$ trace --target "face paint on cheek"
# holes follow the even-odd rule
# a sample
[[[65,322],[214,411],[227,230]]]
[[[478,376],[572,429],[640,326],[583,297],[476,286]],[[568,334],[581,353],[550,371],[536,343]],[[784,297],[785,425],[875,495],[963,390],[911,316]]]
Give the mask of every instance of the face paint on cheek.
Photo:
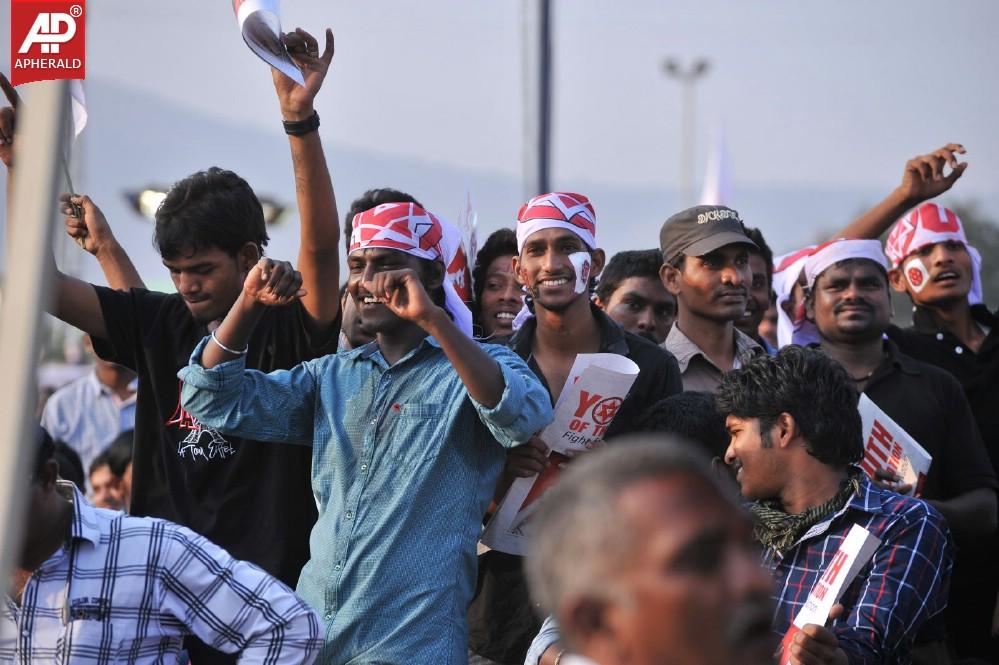
[[[591,258],[589,252],[582,251],[572,253],[568,257],[573,266],[575,273],[575,279],[574,292],[578,294],[582,294],[586,292],[588,287],[591,270]]]
[[[905,267],[905,275],[906,279],[914,293],[920,293],[925,287],[929,280],[929,273],[922,261],[918,258],[912,258]]]

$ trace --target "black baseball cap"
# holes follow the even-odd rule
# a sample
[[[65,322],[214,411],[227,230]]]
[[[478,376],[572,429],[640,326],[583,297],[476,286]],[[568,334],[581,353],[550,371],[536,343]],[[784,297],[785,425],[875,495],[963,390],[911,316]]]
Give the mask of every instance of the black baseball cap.
[[[660,232],[660,247],[663,254],[664,261],[669,262],[681,253],[692,256],[702,256],[728,244],[743,244],[757,249],[757,246],[746,234],[744,225],[737,211],[724,206],[710,205],[700,205],[682,211],[665,220]]]

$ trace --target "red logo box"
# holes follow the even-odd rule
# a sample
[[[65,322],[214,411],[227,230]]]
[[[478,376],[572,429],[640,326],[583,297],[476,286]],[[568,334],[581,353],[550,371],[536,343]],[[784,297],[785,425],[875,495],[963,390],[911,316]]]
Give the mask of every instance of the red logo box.
[[[69,1],[11,0],[11,84],[16,85],[37,81],[64,79],[85,79],[85,0]]]

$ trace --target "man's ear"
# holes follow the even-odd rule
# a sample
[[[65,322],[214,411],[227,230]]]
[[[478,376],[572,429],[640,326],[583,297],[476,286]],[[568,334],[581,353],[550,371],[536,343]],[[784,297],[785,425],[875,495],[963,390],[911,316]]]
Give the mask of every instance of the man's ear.
[[[606,260],[606,255],[604,250],[598,248],[590,251],[591,259],[591,279],[594,279],[599,276],[605,266]]]
[[[778,415],[772,430],[771,438],[775,440],[775,446],[781,448],[787,448],[798,438],[800,433],[796,422],[794,418],[790,413],[783,412]]]
[[[807,292],[805,296],[805,317],[808,321],[815,322],[815,305],[814,286],[813,289]]]
[[[601,309],[606,311],[606,304],[602,302],[602,301],[599,296],[594,295],[593,299],[593,303],[598,307]]]
[[[522,272],[522,267],[519,255],[512,256],[512,267],[516,281],[522,286],[526,286],[526,279]]]
[[[679,295],[680,287],[681,271],[668,263],[664,263],[661,267],[659,273],[660,279],[664,287],[675,297]]]
[[[247,242],[237,251],[237,261],[238,267],[241,273],[248,273],[260,259],[262,255],[260,249],[256,243],[251,242]]]
[[[571,636],[576,647],[587,652],[599,652],[604,649],[595,645],[609,640],[611,628],[607,613],[612,609],[606,601],[590,597],[571,597],[565,602],[559,615],[563,620],[563,633]]]
[[[429,292],[433,292],[437,289],[442,287],[445,277],[445,268],[443,263],[438,261],[428,261],[425,265],[425,269],[423,277],[424,285],[425,289]]]
[[[896,291],[902,293],[907,293],[908,287],[902,268],[894,268],[888,271],[888,280],[892,288]]]

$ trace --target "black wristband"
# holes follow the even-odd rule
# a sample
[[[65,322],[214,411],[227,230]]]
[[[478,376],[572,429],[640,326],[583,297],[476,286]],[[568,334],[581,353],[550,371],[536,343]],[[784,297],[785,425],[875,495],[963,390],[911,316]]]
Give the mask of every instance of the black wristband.
[[[284,130],[288,135],[297,136],[302,136],[317,130],[320,125],[320,120],[318,112],[314,111],[311,117],[304,120],[298,121],[283,121]]]

